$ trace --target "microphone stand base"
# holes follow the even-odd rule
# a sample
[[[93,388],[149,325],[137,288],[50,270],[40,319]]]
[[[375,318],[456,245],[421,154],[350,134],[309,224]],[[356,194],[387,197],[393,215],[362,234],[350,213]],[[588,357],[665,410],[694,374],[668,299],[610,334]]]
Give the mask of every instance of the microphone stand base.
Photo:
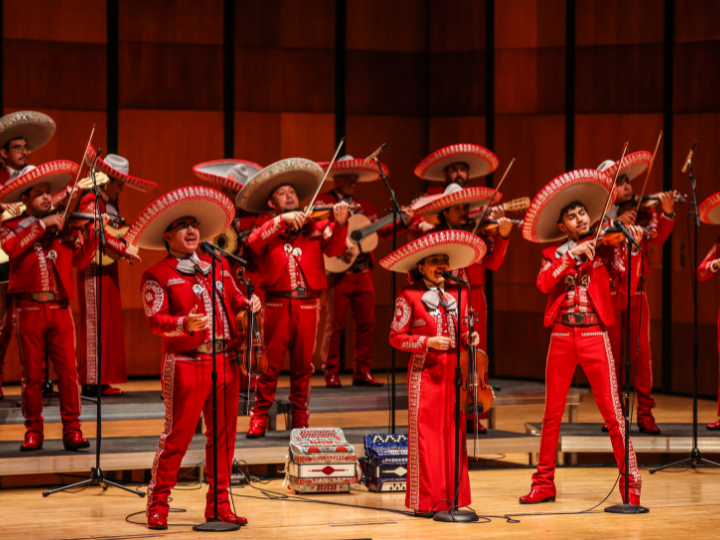
[[[227,532],[236,531],[240,529],[240,525],[238,524],[222,522],[223,521],[208,521],[210,522],[203,523],[193,526],[193,530],[203,532]]]
[[[609,513],[624,514],[644,514],[649,513],[649,509],[645,507],[639,505],[627,504],[620,504],[611,506],[605,508],[604,511]]]
[[[472,510],[464,510],[457,509],[453,510],[449,510],[436,512],[432,520],[443,522],[452,522],[465,523],[477,521],[479,520],[479,516]]]

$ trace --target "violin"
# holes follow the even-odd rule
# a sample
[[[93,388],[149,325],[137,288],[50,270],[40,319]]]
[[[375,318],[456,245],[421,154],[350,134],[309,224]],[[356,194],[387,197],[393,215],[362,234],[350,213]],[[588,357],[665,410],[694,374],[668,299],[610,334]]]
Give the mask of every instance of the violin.
[[[481,234],[488,235],[493,235],[498,234],[499,226],[499,221],[493,219],[485,218],[478,228],[476,232]],[[472,231],[475,227],[475,221],[471,221],[463,227],[466,230]],[[519,227],[523,225],[523,220],[508,219],[509,221]]]
[[[613,246],[625,242],[626,238],[623,232],[613,226],[609,226],[602,229],[598,238],[597,246]],[[645,239],[651,239],[657,237],[657,230],[652,228],[644,227],[640,227],[642,228]],[[579,243],[589,242],[594,240],[595,231],[593,227],[588,235],[579,240]]]
[[[312,222],[321,221],[329,218],[334,209],[334,205],[313,206],[307,213],[306,222]],[[361,205],[354,203],[348,203],[349,212],[361,212]]]
[[[655,209],[660,203],[660,197],[661,193],[649,195],[643,195],[640,203],[639,210],[646,211]],[[637,195],[633,195],[630,200],[624,202],[619,205],[618,214],[624,213],[628,211],[633,211],[638,208],[639,196]],[[683,205],[687,200],[687,196],[676,192],[674,195],[675,202],[678,202]]]
[[[248,308],[239,312],[237,318],[238,330],[241,338],[241,342],[238,350],[241,356],[240,369],[243,376],[259,376],[264,374],[268,368],[268,360],[262,334],[259,329],[263,326],[262,314],[253,314]]]

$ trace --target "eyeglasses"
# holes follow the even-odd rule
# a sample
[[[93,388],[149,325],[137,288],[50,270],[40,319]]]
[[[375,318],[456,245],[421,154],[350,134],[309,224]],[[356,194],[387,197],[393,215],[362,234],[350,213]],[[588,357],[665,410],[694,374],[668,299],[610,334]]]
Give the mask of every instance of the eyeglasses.
[[[18,153],[26,153],[30,155],[31,151],[28,145],[14,145],[9,147],[9,150]]]
[[[179,224],[171,229],[169,230],[172,232],[178,231],[190,228],[191,227],[194,229],[199,231],[199,229],[201,225],[201,223],[197,221],[192,221],[194,222],[183,223]]]

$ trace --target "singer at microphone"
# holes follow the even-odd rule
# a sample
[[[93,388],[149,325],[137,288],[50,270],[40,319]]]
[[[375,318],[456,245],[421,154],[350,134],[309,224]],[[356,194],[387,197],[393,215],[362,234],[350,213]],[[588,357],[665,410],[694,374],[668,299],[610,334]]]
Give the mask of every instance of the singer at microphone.
[[[469,287],[469,282],[452,273],[448,271],[443,271],[441,274],[446,281],[452,281]]]

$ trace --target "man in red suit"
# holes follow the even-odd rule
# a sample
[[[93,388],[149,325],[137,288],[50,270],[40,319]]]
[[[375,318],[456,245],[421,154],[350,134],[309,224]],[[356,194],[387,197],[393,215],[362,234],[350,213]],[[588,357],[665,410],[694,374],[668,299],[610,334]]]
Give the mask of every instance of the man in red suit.
[[[75,330],[69,304],[74,294],[72,279],[72,266],[81,267],[94,255],[94,232],[90,230],[86,240],[81,232],[66,227],[62,214],[50,214],[52,203],[51,195],[60,191],[73,179],[79,165],[66,161],[46,163],[21,175],[0,191],[0,202],[12,203],[21,201],[28,208],[21,216],[5,222],[0,229],[0,240],[3,249],[10,258],[10,277],[8,292],[14,296],[16,313],[15,330],[19,344],[23,366],[22,388],[22,411],[25,418],[26,433],[20,451],[41,450],[43,442],[43,399],[41,386],[43,379],[45,354],[49,355],[59,379],[58,383],[64,447],[68,450],[76,450],[90,446],[80,430],[80,400],[75,359]]]
[[[209,483],[205,513],[208,522],[214,517],[214,483],[218,482],[219,500],[218,515],[221,521],[243,525],[247,520],[233,513],[228,494],[236,431],[240,378],[234,350],[238,337],[236,314],[248,306],[256,313],[261,307],[257,296],[248,301],[234,284],[227,261],[215,262],[205,253],[197,253],[200,243],[221,233],[229,226],[234,216],[233,202],[218,191],[204,187],[179,188],[161,197],[143,212],[127,233],[128,242],[141,248],[155,250],[167,249],[169,256],[143,273],[141,289],[146,314],[151,331],[162,337],[163,358],[162,384],[166,410],[166,421],[153,466],[147,505],[148,526],[152,529],[168,529],[169,495],[177,480],[177,475],[202,413],[206,426],[206,471]],[[212,378],[213,349],[216,354],[217,371],[218,467],[214,463]],[[216,295],[213,299],[213,264],[215,268]],[[217,340],[213,342],[213,321]]]
[[[348,308],[352,314],[354,325],[354,359],[353,386],[382,386],[383,382],[376,379],[370,373],[374,338],[375,312],[375,293],[370,271],[373,267],[373,253],[359,253],[357,244],[348,240],[346,248],[340,259],[348,263],[352,261],[352,265],[344,272],[328,274],[328,288],[326,294],[326,322],[321,349],[326,385],[330,388],[342,388],[339,377],[341,344]],[[319,195],[316,200],[318,205],[333,205],[343,200],[350,205],[360,206],[358,210],[351,210],[351,215],[362,214],[372,223],[379,221],[372,202],[353,198],[358,182],[373,182],[380,179],[376,163],[345,156],[336,161],[328,175],[328,179],[333,181],[334,189]],[[383,240],[391,240],[393,232],[392,215],[382,219],[386,224],[375,233]],[[404,209],[407,222],[412,219],[412,210]],[[330,163],[319,163],[326,170]],[[388,170],[383,166],[385,175]]]
[[[100,256],[96,255],[87,266],[78,270],[77,279],[79,298],[81,328],[79,372],[83,395],[93,397],[97,395],[97,383],[101,385],[102,396],[122,395],[122,390],[109,385],[127,382],[127,374],[124,342],[125,338],[119,280],[119,258],[125,258],[130,261],[141,261],[137,255],[127,250],[127,244],[112,235],[112,230],[121,227],[118,199],[126,185],[135,191],[148,192],[158,185],[129,175],[129,164],[126,159],[115,154],[108,154],[104,159],[98,158],[96,162],[97,176],[99,183],[103,177],[108,180],[99,187],[100,197],[99,202],[90,182],[84,181],[87,189],[80,200],[79,213],[95,214],[98,204],[101,214],[107,214],[115,221],[106,230],[106,254],[117,261],[102,267],[102,299],[101,312],[102,374],[98,382],[98,347],[96,331],[98,300],[97,279]],[[89,166],[93,163],[95,152],[91,146],[85,159]]]
[[[581,241],[592,233],[591,224],[602,217],[608,194],[612,188],[612,179],[603,173],[586,169],[567,173],[551,181],[536,197],[527,213],[523,227],[525,239],[537,242],[550,242],[565,239],[564,243],[543,250],[542,266],[537,279],[538,288],[549,295],[544,317],[544,326],[552,328],[546,371],[546,401],[537,471],[533,476],[531,493],[520,498],[521,505],[555,501],[556,494],[554,479],[557,445],[567,394],[577,366],[581,365],[590,383],[598,408],[608,426],[613,449],[620,472],[624,474],[625,464],[624,422],[620,405],[612,351],[607,329],[614,324],[614,311],[610,293],[610,279],[618,275],[623,287],[627,287],[627,270],[617,248],[613,246],[596,248],[593,240]],[[632,444],[629,449],[629,504],[639,504],[641,480]],[[629,226],[635,239],[641,239],[642,231],[639,227]],[[624,498],[625,475],[620,478],[620,490]],[[637,274],[633,271],[631,285],[637,284]]]
[[[299,202],[313,195],[323,179],[322,169],[314,162],[299,158],[290,158],[268,166],[247,183],[236,199],[237,206],[247,211],[260,213],[273,210],[275,217],[252,232],[249,239],[249,245],[256,255],[261,274],[260,285],[265,291],[264,335],[269,365],[266,373],[257,379],[256,400],[247,437],[252,438],[264,436],[267,426],[268,411],[274,399],[279,374],[288,351],[290,355],[291,384],[290,399],[292,403],[290,428],[308,427],[309,417],[310,380],[314,370],[312,358],[315,349],[317,328],[320,314],[320,295],[327,286],[324,270],[324,256],[338,256],[343,253],[347,234],[348,206],[344,201],[335,204],[333,210],[335,221],[306,222],[304,213],[299,210]]]
[[[656,404],[651,394],[653,384],[652,361],[650,343],[650,313],[645,284],[650,273],[649,245],[662,246],[670,235],[673,229],[675,216],[674,209],[676,192],[668,191],[659,195],[661,213],[654,210],[636,212],[637,203],[633,204],[633,189],[631,181],[637,178],[645,178],[645,173],[652,159],[651,152],[641,151],[630,154],[624,158],[622,169],[618,172],[616,204],[608,211],[606,223],[618,219],[626,225],[641,224],[655,234],[650,238],[643,237],[641,244],[642,250],[642,262],[638,261],[642,277],[631,297],[631,313],[627,314],[627,295],[611,284],[611,292],[614,302],[616,324],[608,328],[616,365],[617,380],[622,380],[624,350],[622,346],[622,341],[630,324],[631,340],[631,363],[637,361],[635,383],[638,401],[637,413],[638,425],[640,432],[659,435],[660,431],[651,412]],[[614,179],[619,164],[608,160],[598,168]],[[622,244],[623,257],[627,257],[627,249]],[[639,339],[639,355],[636,353]],[[607,432],[607,426],[603,426],[603,430]]]

